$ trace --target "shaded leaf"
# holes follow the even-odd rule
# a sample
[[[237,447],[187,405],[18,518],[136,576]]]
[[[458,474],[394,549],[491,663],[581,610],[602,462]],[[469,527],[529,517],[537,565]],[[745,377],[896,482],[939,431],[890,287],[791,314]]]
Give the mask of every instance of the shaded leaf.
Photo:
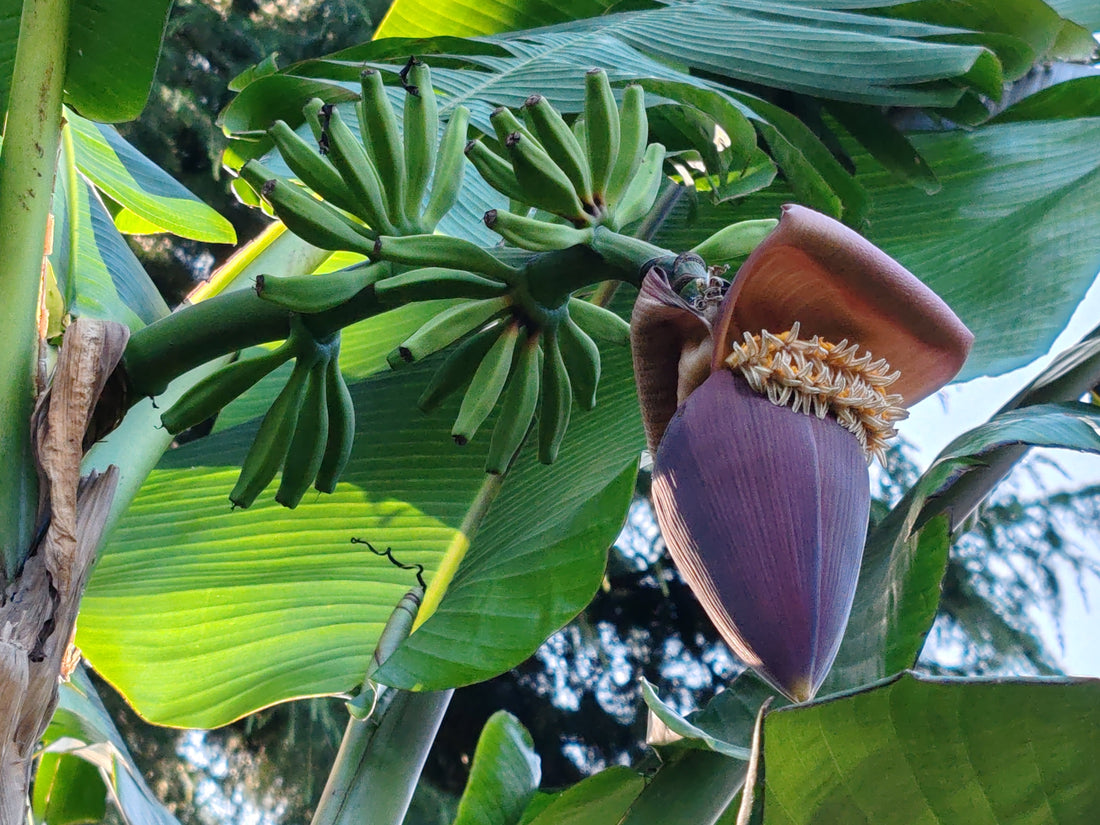
[[[69,50],[65,82],[66,100],[84,116],[102,122],[121,122],[136,118],[144,107],[154,78],[172,0],[145,0],[137,4],[123,0],[74,0],[69,26]]]
[[[1080,77],[1058,83],[1026,97],[1001,112],[992,119],[991,123],[1003,123],[1033,120],[1054,120],[1084,118],[1100,118],[1100,74]]]
[[[835,102],[826,108],[854,138],[885,168],[930,196],[942,188],[935,173],[908,138],[898,130],[879,109]]]
[[[709,733],[704,729],[693,724],[681,716],[671,707],[662,701],[651,683],[642,679],[642,696],[651,713],[670,731],[678,736],[699,742],[711,750],[729,757],[743,761],[747,761],[750,755],[750,748],[744,745],[732,743]],[[731,688],[718,695],[722,696],[735,690],[731,685]]]
[[[626,767],[615,766],[590,776],[559,794],[547,804],[540,801],[540,812],[532,818],[523,820],[523,825],[606,825],[618,822],[645,785],[643,777]]]
[[[497,711],[487,720],[479,738],[466,788],[460,800],[455,825],[513,825],[519,820],[538,788],[541,775],[540,760],[535,752],[531,735],[515,717],[505,711]]]
[[[615,822],[619,825],[710,825],[719,821],[723,814],[736,799],[745,780],[747,762],[711,751],[685,750],[674,755],[658,769],[631,804],[622,820],[607,819],[603,822]]]
[[[98,769],[92,764],[72,755],[46,752],[40,756],[33,789],[32,810],[37,820],[48,822],[52,825],[69,825],[73,823],[91,823],[100,822],[106,814],[106,789]]]
[[[1049,349],[1100,270],[1100,144],[1094,138],[1099,121],[1085,119],[1001,124],[974,131],[909,136],[943,185],[940,192],[930,197],[897,179],[873,162],[865,152],[854,152],[859,178],[873,202],[867,236],[903,264],[940,295],[976,335],[974,347],[957,380],[1002,373],[1030,362]],[[790,190],[777,185],[734,206],[701,204],[692,222],[683,210],[672,217],[654,240],[672,249],[687,249],[736,220],[776,216],[782,203],[791,199]]]
[[[104,122],[119,122],[137,118],[147,100],[159,58],[161,43],[172,4],[171,0],[149,0],[136,4],[123,0],[73,0],[69,18],[67,68],[65,81],[66,101],[87,117]],[[7,110],[22,4],[21,0],[4,0],[0,5],[0,111]]]
[[[1048,0],[1048,4],[1060,14],[1084,27],[1089,31],[1100,31],[1100,7],[1091,0]]]
[[[87,796],[89,804],[93,795],[91,778],[87,771],[73,767],[73,760],[81,760],[99,771],[98,793],[102,794],[105,782],[124,821],[130,825],[178,825],[177,821],[156,798],[146,784],[139,769],[130,756],[125,744],[87,676],[82,669],[76,669],[70,682],[61,685],[57,710],[43,738],[48,756],[56,756],[59,760],[53,765],[69,772],[66,779],[86,783],[80,787],[69,785],[69,792]],[[75,798],[64,804],[65,810],[77,802]],[[55,784],[59,777],[56,771],[51,775]],[[47,811],[52,795],[47,793]],[[35,794],[38,799],[37,780]]]
[[[971,467],[982,467],[994,451],[1007,445],[1023,444],[1100,452],[1100,411],[1090,405],[1075,403],[1037,405],[1003,413],[956,439],[942,452],[896,508],[871,531],[866,546],[852,614],[837,658],[822,693],[858,686],[912,665],[935,618],[940,592],[940,584],[947,561],[953,488]],[[986,494],[999,475],[985,488]]]
[[[1095,780],[1095,755],[1100,752],[1100,680],[1001,681],[940,681],[904,674],[884,683],[832,700],[791,707],[767,715],[764,725],[767,778],[764,821],[770,825],[832,821],[889,822],[1076,823],[1089,821],[1100,801],[1100,786]]]

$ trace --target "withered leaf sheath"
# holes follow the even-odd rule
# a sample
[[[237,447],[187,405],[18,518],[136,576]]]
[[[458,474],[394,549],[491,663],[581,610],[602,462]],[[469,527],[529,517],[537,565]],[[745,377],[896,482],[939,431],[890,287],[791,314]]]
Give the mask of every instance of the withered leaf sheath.
[[[767,394],[751,388],[743,368],[731,370],[727,362],[733,346],[759,335],[780,346],[799,335],[798,352],[821,352],[826,360],[850,363],[859,371],[881,358],[875,375],[862,374],[873,386],[890,373],[883,432],[893,432],[888,423],[905,415],[902,408],[934,392],[959,372],[973,337],[942,300],[893,259],[846,226],[803,207],[785,206],[779,224],[740,269],[722,303],[688,302],[675,292],[666,272],[656,267],[645,276],[632,318],[632,344],[637,384],[649,446],[654,455],[652,496],[663,535],[679,570],[730,647],[772,685],[797,702],[814,697],[839,649],[854,597],[869,514],[868,454],[881,451],[881,439],[869,439],[856,423],[868,410],[853,408],[842,379],[824,377],[829,370],[807,367],[796,376],[776,374]],[[772,370],[767,354],[753,369]]]

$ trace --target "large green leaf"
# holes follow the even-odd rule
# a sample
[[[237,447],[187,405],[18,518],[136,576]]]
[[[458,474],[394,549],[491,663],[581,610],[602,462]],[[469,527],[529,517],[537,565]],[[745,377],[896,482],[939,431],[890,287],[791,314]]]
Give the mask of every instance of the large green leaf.
[[[107,788],[126,825],[178,825],[177,821],[156,798],[143,779],[142,773],[129,754],[126,745],[83,670],[77,669],[69,682],[61,685],[57,709],[43,738],[45,750],[35,783],[34,799],[37,813],[46,817],[49,823],[100,821]],[[97,810],[100,816],[92,820],[82,818]]]
[[[644,788],[644,777],[625,767],[614,766],[586,778],[548,801],[544,799],[537,800],[538,813],[530,818],[524,816],[523,825],[606,825],[620,822],[632,802]]]
[[[930,681],[907,674],[866,690],[829,701],[785,708],[767,715],[764,722],[765,824],[776,825],[835,822],[856,823],[972,823],[976,825],[1091,822],[1100,804],[1100,784],[1096,780],[1096,758],[1100,751],[1100,680],[1021,681]]]
[[[598,54],[614,40],[664,65],[715,73],[743,81],[825,97],[882,105],[951,106],[959,100],[963,90],[947,79],[963,80],[979,66],[983,67],[982,86],[991,91],[1001,78],[992,54],[979,46],[934,42],[934,38],[957,34],[959,30],[915,22],[815,8],[813,3],[763,4],[749,0],[714,0],[710,2],[682,3],[649,10],[622,13],[488,38],[514,49],[525,43],[557,41],[557,45],[596,59],[596,65],[615,65],[613,56]],[[691,37],[669,38],[669,31],[692,32]]]
[[[65,117],[71,132],[76,165],[98,189],[136,215],[152,225],[152,231],[166,231],[182,237],[217,243],[235,243],[236,237],[232,225],[223,217],[197,198],[182,185],[120,137],[113,127],[94,123],[69,111]]]
[[[1065,17],[1076,22],[1090,31],[1100,31],[1100,6],[1092,0],[1048,0],[1049,5]]]
[[[69,754],[46,752],[39,757],[33,790],[32,810],[37,820],[55,825],[74,825],[78,823],[97,823],[102,821],[106,813],[106,788],[95,765]]]
[[[127,0],[74,0],[71,14],[69,52],[65,86],[68,102],[84,116],[102,122],[121,122],[136,118],[144,107],[154,78],[172,0],[143,0],[139,4]]]
[[[1041,404],[1006,412],[959,437],[946,448],[898,506],[869,534],[851,617],[833,669],[822,689],[823,693],[859,686],[913,665],[934,618],[939,599],[940,583],[947,561],[952,486],[958,484],[970,467],[981,468],[993,453],[1009,444],[1060,447],[1100,453],[1100,410],[1090,405],[1075,403]]]
[[[530,734],[516,718],[505,711],[497,711],[487,720],[479,738],[466,787],[460,800],[454,825],[516,825],[538,788],[541,774],[541,765]]]
[[[420,38],[440,35],[475,36],[536,27],[599,15],[622,4],[616,0],[569,0],[553,4],[535,4],[513,0],[496,0],[488,3],[477,0],[452,0],[436,3],[419,0],[395,0],[375,34],[376,39],[397,37]]]
[[[62,145],[53,199],[54,231],[49,261],[67,311],[75,315],[116,320],[136,329],[168,314],[168,308],[110,216],[94,189],[78,168],[72,125],[63,126]]]
[[[1100,270],[1100,143],[1094,139],[1100,119],[1075,120],[1008,123],[975,130],[909,136],[940,181],[942,189],[932,197],[893,177],[863,152],[854,152],[860,180],[871,198],[867,235],[941,295],[975,334],[975,346],[958,380],[1005,372],[1025,364],[1048,351]],[[792,197],[790,190],[777,186],[736,205],[702,205],[690,215],[685,205],[667,223],[655,240],[672,249],[687,249],[729,223],[751,217],[775,217],[781,204]]]
[[[125,0],[72,0],[68,36],[69,42],[65,83],[66,101],[87,117],[104,122],[119,122],[136,118],[144,106],[153,81],[172,0],[145,0],[135,3]],[[0,5],[0,111],[6,111],[19,29],[22,0],[1,0]]]
[[[482,484],[485,438],[459,451],[449,437],[455,403],[431,417],[415,412],[415,401],[433,364],[396,373],[379,373],[353,386],[358,418],[355,453],[337,492],[287,512],[266,496],[246,511],[231,512],[226,497],[257,422],[235,427],[174,451],[148,479],[99,564],[84,598],[78,642],[94,665],[148,717],[169,725],[219,725],[266,704],[298,696],[347,690],[361,680],[382,624],[413,578],[349,539],[358,536],[433,574]],[[591,413],[576,413],[558,463],[549,469],[523,455],[487,517],[439,610],[387,664],[379,679],[432,686],[473,681],[513,667],[585,605],[600,582],[607,548],[620,527],[631,493],[641,434],[628,354],[623,350],[606,355],[600,405]]]
[[[764,4],[750,0],[715,0],[611,15],[548,27],[535,34],[558,30],[604,39],[614,37],[667,64],[711,72],[767,86],[861,102],[906,105],[954,105],[962,91],[939,82],[952,75],[980,81],[989,93],[998,94],[999,69],[989,53],[977,47],[930,42],[929,38],[962,34],[961,30],[847,12],[839,9],[869,5],[858,3],[800,2]],[[397,0],[378,36],[483,35],[524,27],[531,28],[555,21],[517,0],[495,3],[490,13],[468,2],[430,3],[425,0]],[[556,20],[587,17],[599,10],[592,3],[556,8]],[[506,37],[528,39],[533,33],[523,32]],[[668,37],[673,32],[691,32],[691,37]],[[980,60],[981,74],[974,71]],[[897,5],[879,1],[878,6]]]

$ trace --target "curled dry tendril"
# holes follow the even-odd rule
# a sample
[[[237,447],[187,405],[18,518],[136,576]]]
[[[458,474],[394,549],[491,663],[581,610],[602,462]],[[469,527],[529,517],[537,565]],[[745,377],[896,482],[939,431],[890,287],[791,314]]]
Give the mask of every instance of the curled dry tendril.
[[[401,569],[406,570],[416,570],[416,578],[419,586],[426,589],[426,584],[423,576],[424,566],[418,563],[410,564],[405,564],[398,561],[393,555],[392,548],[388,548],[384,551],[379,550],[372,545],[369,541],[353,537],[350,543],[365,545],[373,554],[387,558],[392,564]]]

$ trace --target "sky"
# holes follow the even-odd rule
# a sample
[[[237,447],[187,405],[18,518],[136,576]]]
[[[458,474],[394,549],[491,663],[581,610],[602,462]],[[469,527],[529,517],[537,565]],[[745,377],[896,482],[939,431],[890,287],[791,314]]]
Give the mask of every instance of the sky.
[[[1025,367],[1001,376],[980,378],[962,384],[952,385],[913,407],[909,419],[898,425],[899,433],[918,448],[917,458],[923,470],[949,442],[962,433],[984,422],[1050,363],[1053,357],[1082,338],[1100,322],[1100,279],[1088,292],[1067,326],[1046,355]],[[1067,672],[1074,675],[1100,677],[1100,588],[1100,581],[1092,580],[1087,590],[1090,604],[1086,605],[1078,592],[1077,582],[1062,576],[1067,605],[1063,618],[1064,650],[1060,658]],[[1040,471],[1048,491],[1073,490],[1100,482],[1100,456],[1066,450],[1041,450],[1062,468],[1064,475],[1050,469]],[[1089,548],[1094,558],[1100,558],[1100,547]],[[1058,649],[1051,630],[1052,649]]]

